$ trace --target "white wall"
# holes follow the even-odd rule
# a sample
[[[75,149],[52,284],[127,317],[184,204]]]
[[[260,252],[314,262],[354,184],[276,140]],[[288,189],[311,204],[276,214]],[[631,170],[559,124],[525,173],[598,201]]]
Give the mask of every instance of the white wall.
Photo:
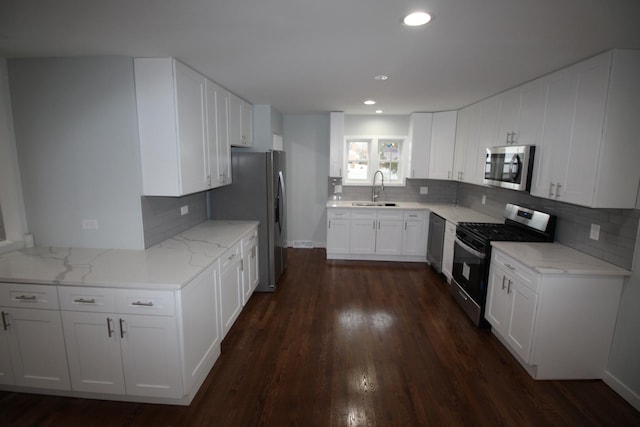
[[[5,58],[0,58],[0,206],[2,210],[2,217],[4,221],[7,240],[17,242],[19,248],[22,243],[22,236],[27,230],[27,225],[16,153],[11,110],[8,77]],[[0,249],[0,253],[6,250],[16,249],[15,245],[6,244]]]
[[[312,241],[316,247],[324,247],[326,243],[326,210],[329,162],[329,113],[312,115],[284,115],[284,146],[287,156],[288,216],[289,220],[287,229],[289,245],[296,241]]]
[[[344,132],[346,136],[367,135],[396,136],[407,136],[409,133],[409,115],[345,115],[345,127]]]
[[[626,279],[618,313],[615,332],[610,351],[605,382],[621,395],[640,412],[640,228],[639,226],[636,241],[632,271],[632,275]]]
[[[60,246],[135,249],[144,249],[140,198],[142,190],[134,86],[133,60],[125,57],[102,57],[98,58],[62,58],[9,60],[8,65],[16,141],[27,219],[30,230],[35,234],[36,244],[43,246]],[[98,230],[82,230],[82,219],[95,219],[98,223]]]

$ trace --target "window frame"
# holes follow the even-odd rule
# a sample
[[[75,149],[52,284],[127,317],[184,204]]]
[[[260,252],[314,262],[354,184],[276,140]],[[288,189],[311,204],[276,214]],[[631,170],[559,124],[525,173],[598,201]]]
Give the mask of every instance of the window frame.
[[[395,186],[406,186],[405,182],[407,166],[408,162],[409,140],[408,136],[404,135],[400,136],[396,135],[375,135],[368,134],[364,135],[345,135],[343,143],[343,163],[342,167],[345,172],[343,178],[343,185],[356,186],[371,186],[374,173],[380,169],[379,148],[380,142],[386,141],[399,143],[398,169],[398,179],[390,181],[386,176],[384,185]],[[369,144],[368,163],[367,177],[364,179],[349,179],[349,144],[352,142],[365,142],[367,140]]]

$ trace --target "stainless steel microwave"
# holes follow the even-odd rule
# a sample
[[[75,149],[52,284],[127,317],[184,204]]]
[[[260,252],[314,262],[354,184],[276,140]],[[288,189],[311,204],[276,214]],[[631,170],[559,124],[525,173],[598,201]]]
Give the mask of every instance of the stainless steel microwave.
[[[532,173],[534,161],[535,146],[527,145],[510,145],[506,146],[491,147],[486,149],[486,158],[483,184],[521,191],[529,191],[531,186]]]

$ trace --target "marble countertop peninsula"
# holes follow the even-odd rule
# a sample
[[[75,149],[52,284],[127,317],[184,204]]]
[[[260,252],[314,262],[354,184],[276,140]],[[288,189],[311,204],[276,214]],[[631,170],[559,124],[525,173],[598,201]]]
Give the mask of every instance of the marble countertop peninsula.
[[[145,250],[38,247],[14,251],[0,256],[0,282],[11,283],[51,284],[75,286],[95,286],[119,288],[133,288],[163,290],[176,290],[181,288],[220,257],[225,251],[236,243],[258,223],[253,221],[207,221]]]
[[[619,267],[569,247],[556,243],[505,242],[491,241],[493,247],[516,259],[528,267],[541,274],[561,274],[584,275],[615,276],[629,276],[631,272]]]
[[[497,223],[503,223],[505,218],[497,219],[469,208],[447,204],[426,203],[412,202],[395,202],[396,206],[392,207],[382,206],[354,206],[353,203],[361,203],[360,201],[344,200],[329,200],[326,204],[326,208],[342,208],[365,209],[417,209],[428,210],[442,217],[446,220],[455,224],[462,222],[474,222]]]

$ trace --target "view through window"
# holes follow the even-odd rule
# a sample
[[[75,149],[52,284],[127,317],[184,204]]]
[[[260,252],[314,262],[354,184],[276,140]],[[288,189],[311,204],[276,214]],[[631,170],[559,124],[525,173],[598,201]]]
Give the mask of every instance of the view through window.
[[[399,138],[366,137],[368,138],[346,138],[346,175],[345,184],[370,183],[376,170],[380,170],[383,174],[385,183],[402,183],[404,178],[402,171],[402,146],[405,139]]]

